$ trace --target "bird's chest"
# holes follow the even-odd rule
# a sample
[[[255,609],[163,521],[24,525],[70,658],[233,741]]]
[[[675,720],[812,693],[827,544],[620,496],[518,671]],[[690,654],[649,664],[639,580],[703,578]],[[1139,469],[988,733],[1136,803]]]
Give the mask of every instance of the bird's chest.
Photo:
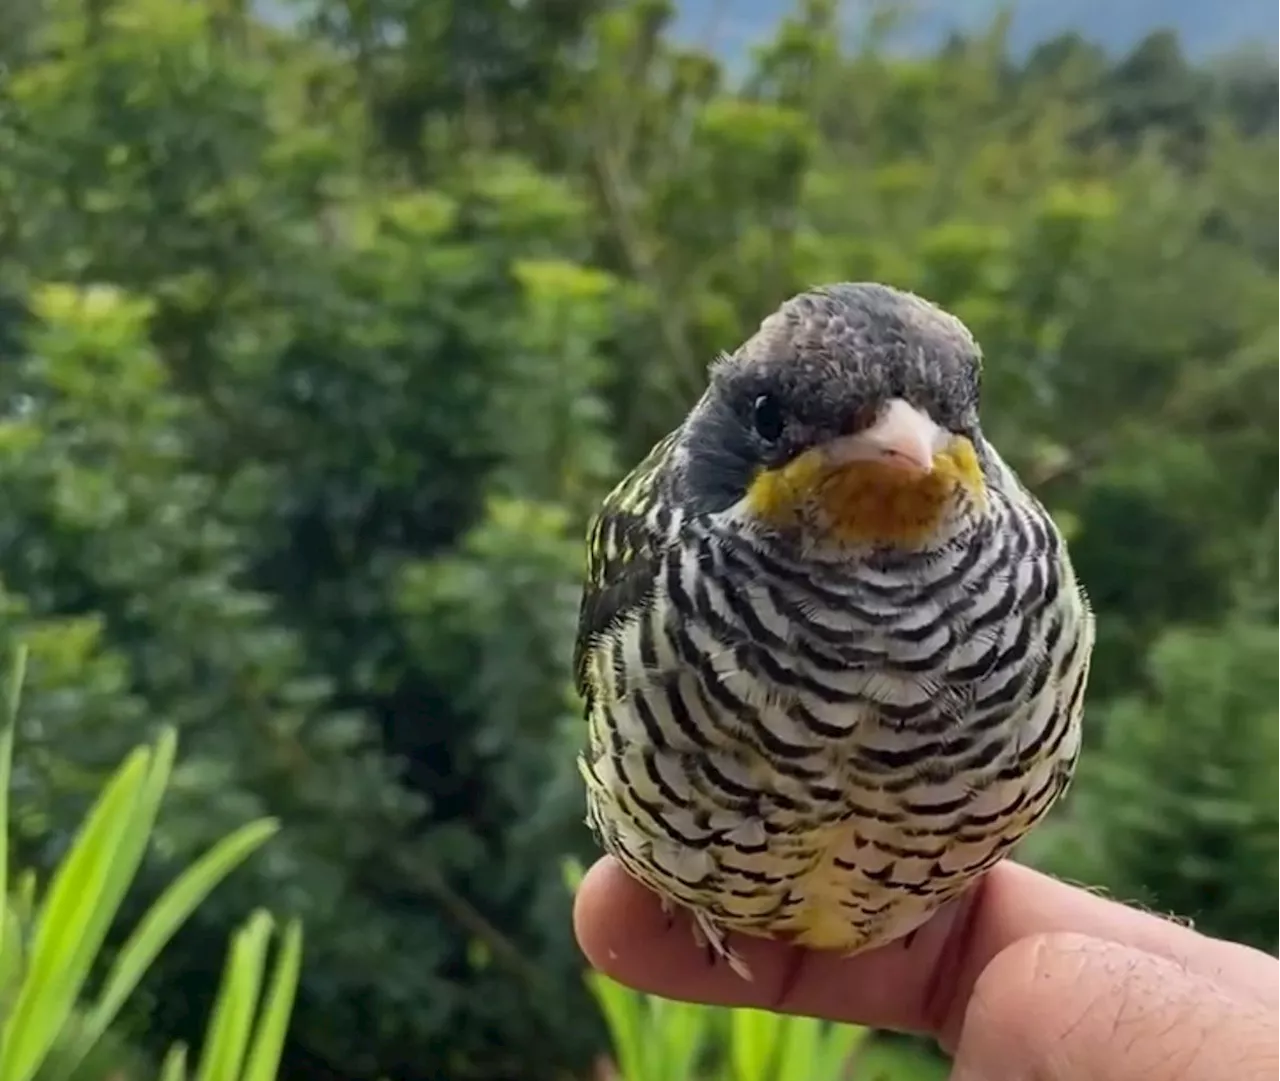
[[[707,559],[687,570],[677,588],[665,598],[669,633],[686,644],[678,659],[691,665],[703,687],[735,712],[746,730],[759,725],[796,747],[855,749],[858,744],[933,747],[984,711],[988,725],[1017,716],[1027,705],[1030,672],[1041,659],[1045,634],[1051,623],[1049,576],[1036,560],[1002,565],[959,552],[927,569],[932,573],[788,574],[781,564],[755,566],[740,556],[721,556],[710,574]]]
[[[618,693],[599,714],[610,734],[597,742],[595,819],[623,861],[681,900],[705,907],[728,926],[796,932],[809,944],[851,947],[902,933],[998,858],[1046,808],[1062,785],[1058,762],[1074,754],[1071,699],[1082,681],[1079,613],[1043,563],[1002,559],[998,552],[960,552],[916,580],[885,575],[861,580],[693,558],[672,562],[644,614],[621,630],[602,669],[619,680]]]

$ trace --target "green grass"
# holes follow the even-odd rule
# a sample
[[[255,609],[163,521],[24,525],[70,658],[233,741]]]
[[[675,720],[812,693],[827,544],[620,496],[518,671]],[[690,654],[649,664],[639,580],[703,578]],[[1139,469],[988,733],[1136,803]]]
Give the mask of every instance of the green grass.
[[[219,842],[173,880],[125,939],[94,998],[85,997],[85,988],[114,921],[145,854],[176,755],[176,735],[164,730],[155,744],[135,749],[107,782],[45,888],[30,874],[12,875],[7,852],[8,791],[27,652],[18,651],[6,682],[0,732],[0,1081],[70,1081],[105,1039],[146,973],[174,935],[223,879],[278,831],[275,821],[252,821]],[[179,1044],[169,1051],[160,1075],[166,1081],[274,1081],[299,977],[303,933],[295,920],[278,930],[270,914],[259,911],[235,934],[198,1060],[189,1064],[187,1049]]]
[[[858,1053],[856,1071],[851,1081],[946,1081],[949,1069],[947,1062],[939,1056],[918,1045],[891,1038],[878,1036],[871,1039]]]

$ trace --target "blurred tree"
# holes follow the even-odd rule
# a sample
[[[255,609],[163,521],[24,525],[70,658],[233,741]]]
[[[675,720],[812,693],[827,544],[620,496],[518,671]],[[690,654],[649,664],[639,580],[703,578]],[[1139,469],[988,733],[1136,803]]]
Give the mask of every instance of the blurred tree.
[[[1117,699],[1105,708],[1105,737],[1083,764],[1072,816],[1035,841],[1046,865],[1081,881],[1105,884],[1116,897],[1194,920],[1199,930],[1277,952],[1278,864],[1276,800],[1280,721],[1277,715],[1276,626],[1235,618],[1213,629],[1168,631],[1151,651],[1150,691]]]
[[[1212,106],[1209,82],[1204,72],[1196,69],[1186,59],[1175,31],[1159,29],[1148,36],[1103,77],[1101,91],[1106,106],[1099,133],[1132,149],[1141,140],[1155,136],[1168,139],[1181,154],[1201,146],[1207,134]]]
[[[1031,49],[1019,72],[1019,84],[1023,81],[1034,82],[1040,79],[1061,77],[1068,70],[1078,81],[1094,85],[1107,74],[1108,62],[1106,51],[1100,46],[1071,31],[1047,40]]]
[[[602,1034],[578,983],[558,859],[585,844],[574,758],[580,728],[567,681],[584,519],[609,482],[676,421],[701,390],[706,362],[743,339],[784,296],[821,280],[873,278],[918,291],[960,314],[985,344],[986,430],[1061,518],[1101,619],[1084,774],[1057,831],[1027,851],[1073,873],[1267,943],[1267,780],[1231,757],[1172,813],[1159,771],[1122,765],[1173,754],[1193,699],[1203,715],[1254,724],[1274,687],[1260,666],[1206,646],[1196,688],[1178,683],[1178,665],[1216,633],[1251,658],[1276,617],[1276,385],[1275,124],[1258,102],[1275,68],[1233,57],[1201,70],[1158,37],[1118,64],[1066,37],[1013,64],[999,24],[929,56],[897,57],[881,48],[879,22],[850,44],[829,1],[807,0],[732,81],[715,58],[671,40],[671,5],[655,0],[492,3],[322,0],[301,23],[263,26],[239,3],[52,0],[0,63],[0,435],[0,639],[23,635],[35,649],[27,743],[42,750],[19,781],[18,839],[38,862],[54,858],[98,774],[162,720],[180,725],[188,758],[154,871],[250,814],[278,813],[288,826],[279,845],[236,878],[159,974],[154,1024],[174,1033],[195,1022],[214,980],[208,943],[254,902],[301,912],[311,929],[292,1062],[306,1076],[502,1078],[577,1069]],[[1115,802],[1164,808],[1160,874],[1128,856],[1155,827],[1106,813]],[[1223,777],[1239,779],[1238,800],[1218,819]],[[1227,673],[1240,698],[1210,702]]]
[[[1275,58],[1271,51],[1259,42],[1220,58],[1208,71],[1221,95],[1223,106],[1245,136],[1254,138],[1276,132],[1280,89]]]
[[[431,175],[440,163],[432,159],[434,139],[447,132],[451,143],[462,143],[477,149],[515,142],[529,149],[554,128],[554,119],[544,113],[547,100],[573,50],[579,45],[589,17],[606,6],[604,0],[473,0],[467,3],[441,3],[436,0],[321,0],[308,4],[310,27],[350,58],[379,141],[420,175]]]
[[[181,810],[166,817],[165,858],[183,858],[233,819],[268,811],[290,823],[288,841],[209,911],[207,935],[225,936],[227,914],[267,901],[299,911],[314,937],[294,1038],[312,1055],[353,1074],[496,1075],[525,1067],[522,1048],[543,1040],[556,1049],[545,1065],[584,1059],[594,1041],[576,991],[557,858],[584,840],[576,791],[566,785],[558,734],[572,716],[566,688],[581,514],[612,464],[593,390],[601,377],[595,349],[610,307],[613,281],[574,263],[580,209],[568,192],[513,160],[462,160],[441,189],[365,192],[354,129],[338,73],[319,73],[305,49],[282,71],[271,38],[252,48],[200,6],[123,2],[106,8],[92,35],[74,12],[47,28],[65,48],[16,71],[5,87],[4,240],[36,319],[0,378],[13,409],[0,444],[0,490],[7,509],[0,572],[16,606],[7,631],[35,638],[31,739],[46,751],[44,776],[30,779],[26,840],[47,861],[66,839],[47,824],[66,821],[94,775],[158,719],[180,725],[189,756]],[[179,1029],[196,1019],[212,984],[207,937],[192,937],[167,966],[185,994],[158,997],[158,1023]]]
[[[38,32],[42,19],[44,4],[39,0],[13,0],[0,9],[0,64],[8,65],[20,60],[29,49]]]

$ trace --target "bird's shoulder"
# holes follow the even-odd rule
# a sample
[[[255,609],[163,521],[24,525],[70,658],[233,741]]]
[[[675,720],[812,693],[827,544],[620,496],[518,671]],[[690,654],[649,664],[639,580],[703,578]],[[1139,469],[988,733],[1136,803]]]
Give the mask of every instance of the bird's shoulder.
[[[588,695],[589,657],[593,644],[645,603],[656,583],[661,566],[661,555],[669,540],[666,532],[661,529],[663,489],[664,475],[679,434],[678,430],[666,435],[632,471],[606,496],[590,524],[587,536],[585,577],[579,611],[574,663],[578,693]]]

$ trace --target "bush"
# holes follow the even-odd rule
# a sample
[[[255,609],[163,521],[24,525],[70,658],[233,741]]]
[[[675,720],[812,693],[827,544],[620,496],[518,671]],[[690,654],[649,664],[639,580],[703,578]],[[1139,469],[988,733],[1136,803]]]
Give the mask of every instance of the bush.
[[[1159,639],[1148,657],[1146,690],[1106,704],[1091,720],[1100,731],[1099,743],[1082,756],[1079,781],[1063,819],[1032,838],[1031,852],[1042,866],[1076,880],[1106,887],[1116,896],[1194,921],[1200,930],[1276,953],[1278,920],[1277,775],[1277,627],[1237,618],[1212,629],[1172,629]]]

